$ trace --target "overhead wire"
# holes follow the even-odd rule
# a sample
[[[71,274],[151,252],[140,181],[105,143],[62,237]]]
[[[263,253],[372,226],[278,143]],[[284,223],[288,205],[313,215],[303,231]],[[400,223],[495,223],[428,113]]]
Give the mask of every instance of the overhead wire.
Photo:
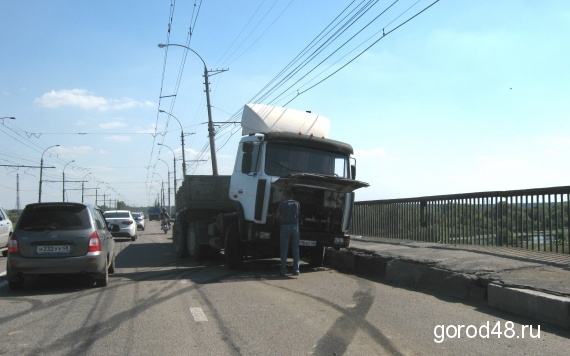
[[[273,104],[284,102],[283,106],[287,105],[301,95],[321,84],[354,61],[388,35],[397,30],[436,4],[439,0],[434,1],[392,28],[390,26],[421,1],[417,1],[388,22],[382,28],[382,34],[379,30],[373,35],[353,48],[346,51],[348,44],[352,44],[368,28],[386,15],[399,0],[396,0],[380,10],[377,14],[350,34],[349,30],[354,27],[378,4],[378,0],[364,0],[357,3],[353,0],[300,52],[249,101],[253,103],[261,102]],[[224,143],[217,146],[217,152],[240,130],[230,123],[222,123],[216,130],[217,139],[225,139]],[[197,155],[198,159],[205,159],[209,146],[207,142]],[[249,33],[241,42],[239,46],[232,51],[227,60],[231,58],[253,33]],[[242,107],[226,121],[238,121]],[[228,48],[232,48],[244,31],[244,27]],[[349,36],[342,43],[332,48],[343,36]],[[360,52],[354,53],[360,48],[371,42]],[[248,21],[246,26],[253,22],[253,15]],[[340,63],[339,67],[330,72],[331,68]],[[324,69],[315,74],[316,70],[325,65]],[[254,14],[260,11],[261,4]],[[229,50],[221,57],[225,58]],[[260,20],[255,28],[259,28]],[[340,53],[341,49],[347,52]],[[233,60],[240,57],[243,53]],[[247,49],[251,48],[252,44]]]

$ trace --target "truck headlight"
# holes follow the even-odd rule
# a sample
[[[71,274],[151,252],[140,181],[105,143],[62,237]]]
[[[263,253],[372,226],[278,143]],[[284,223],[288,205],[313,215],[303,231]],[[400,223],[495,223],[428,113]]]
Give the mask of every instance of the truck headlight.
[[[271,238],[271,234],[270,232],[260,231],[258,234],[259,239],[269,239]]]
[[[335,238],[334,239],[334,244],[337,245],[344,245],[344,238],[342,237],[337,237]]]

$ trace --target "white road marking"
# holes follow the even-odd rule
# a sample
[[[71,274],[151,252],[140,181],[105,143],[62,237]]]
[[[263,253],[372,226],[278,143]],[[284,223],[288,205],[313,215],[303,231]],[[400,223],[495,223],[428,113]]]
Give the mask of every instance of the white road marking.
[[[193,317],[196,322],[204,322],[208,321],[208,320],[205,314],[202,309],[203,308],[190,308],[191,314],[192,312]]]

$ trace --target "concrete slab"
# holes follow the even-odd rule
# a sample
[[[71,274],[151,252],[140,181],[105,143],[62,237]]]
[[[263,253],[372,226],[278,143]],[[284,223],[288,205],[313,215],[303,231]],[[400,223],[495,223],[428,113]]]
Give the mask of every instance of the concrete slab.
[[[506,287],[495,283],[490,283],[487,288],[488,294],[488,306],[496,308],[515,315],[519,315],[529,317],[563,327],[570,328],[570,298],[554,295],[547,293],[526,289]]]
[[[327,249],[326,265],[339,271],[360,274],[377,280],[381,280],[408,287],[442,294],[463,300],[480,300],[486,298],[490,306],[514,314],[526,316],[570,329],[570,256],[511,248],[459,245],[449,245],[411,241],[363,237],[352,239],[350,248],[338,250]]]

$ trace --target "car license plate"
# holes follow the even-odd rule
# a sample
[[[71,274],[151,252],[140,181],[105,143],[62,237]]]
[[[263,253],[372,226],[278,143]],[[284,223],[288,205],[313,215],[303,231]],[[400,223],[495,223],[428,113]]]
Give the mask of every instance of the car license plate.
[[[51,245],[49,246],[37,246],[37,253],[40,254],[69,254],[70,252],[70,245]]]
[[[302,246],[316,246],[316,241],[308,240],[300,240],[299,245]]]

